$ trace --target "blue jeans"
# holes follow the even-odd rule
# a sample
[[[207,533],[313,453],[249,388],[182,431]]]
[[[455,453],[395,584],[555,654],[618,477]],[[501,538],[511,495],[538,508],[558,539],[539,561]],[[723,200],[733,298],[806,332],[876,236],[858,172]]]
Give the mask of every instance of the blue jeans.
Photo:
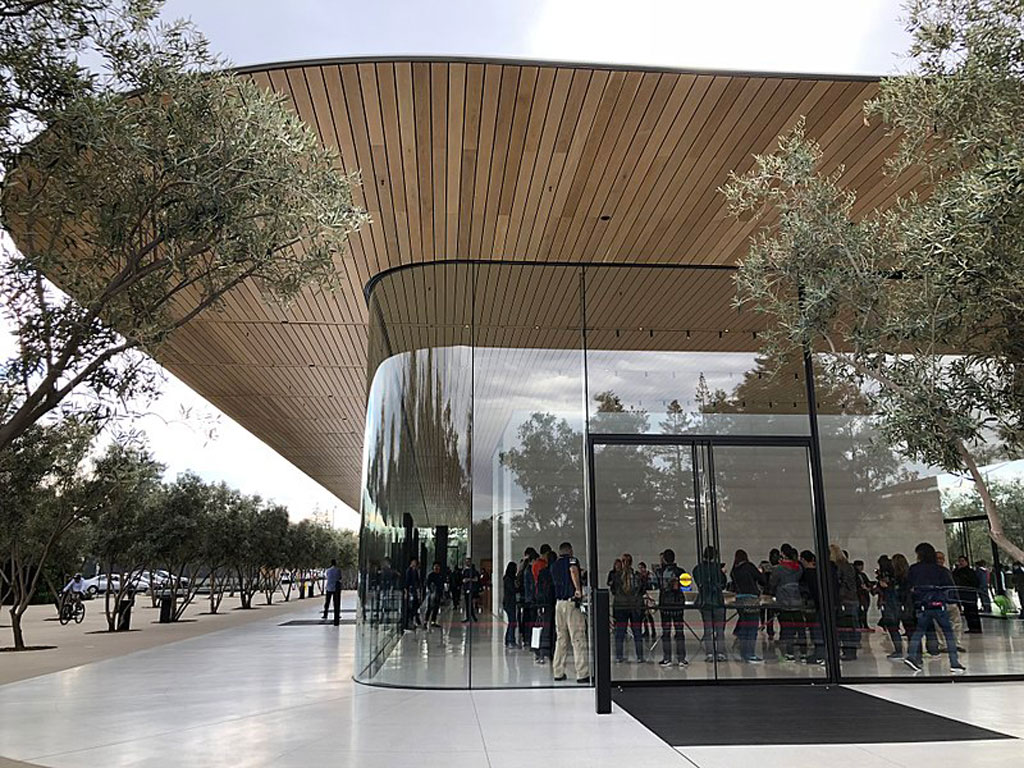
[[[934,623],[942,630],[946,640],[949,659],[951,666],[959,665],[956,642],[948,612],[944,606],[934,608],[924,608],[917,613],[917,622],[915,630],[908,647],[908,658],[917,662],[921,662],[921,640]]]
[[[644,660],[643,644],[641,633],[641,622],[642,616],[640,610],[620,609],[614,609],[613,614],[615,633],[615,660],[624,660],[624,644],[627,624],[631,630],[633,637],[637,661]]]
[[[513,646],[517,644],[517,631],[516,610],[515,606],[507,606],[504,608],[507,619],[507,627],[503,643],[507,646]]]
[[[748,595],[738,595],[736,599],[737,621],[736,633],[739,639],[740,655],[746,660],[756,657],[756,643],[759,624],[760,609],[758,596]]]
[[[725,650],[724,630],[726,617],[726,612],[724,606],[702,606],[700,610],[702,620],[703,632],[701,640],[706,655],[723,654]]]
[[[670,662],[673,656],[673,646],[672,639],[674,630],[675,640],[676,660],[681,661],[686,660],[685,631],[684,613],[682,609],[672,609],[660,608],[662,632],[661,639],[663,654],[663,660]]]

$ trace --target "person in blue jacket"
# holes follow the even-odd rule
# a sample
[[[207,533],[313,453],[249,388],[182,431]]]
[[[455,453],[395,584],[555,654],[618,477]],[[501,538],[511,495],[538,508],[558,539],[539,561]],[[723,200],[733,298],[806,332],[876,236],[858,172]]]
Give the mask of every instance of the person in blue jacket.
[[[923,541],[915,549],[917,561],[909,570],[908,579],[917,616],[916,628],[910,641],[905,664],[916,672],[922,670],[921,641],[933,623],[941,629],[946,640],[952,674],[963,674],[967,670],[959,662],[956,641],[947,608],[949,601],[954,598],[956,589],[951,573],[938,564],[935,547]]]

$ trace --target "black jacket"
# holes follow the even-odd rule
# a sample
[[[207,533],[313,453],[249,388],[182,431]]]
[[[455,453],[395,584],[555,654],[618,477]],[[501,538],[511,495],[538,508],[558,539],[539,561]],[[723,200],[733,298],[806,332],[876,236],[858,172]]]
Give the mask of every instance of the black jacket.
[[[765,588],[765,579],[760,569],[748,560],[733,567],[730,574],[733,589],[737,595],[759,595]]]

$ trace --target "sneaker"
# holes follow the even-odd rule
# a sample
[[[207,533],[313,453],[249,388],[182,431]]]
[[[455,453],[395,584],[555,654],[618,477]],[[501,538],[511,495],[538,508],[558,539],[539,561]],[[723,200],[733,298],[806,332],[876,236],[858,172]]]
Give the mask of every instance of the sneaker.
[[[564,673],[563,675],[554,677],[554,681],[559,682],[564,681],[568,678],[567,677]]]
[[[591,677],[586,677],[577,679],[577,684],[584,685],[590,685],[592,681]]]
[[[663,667],[667,667],[672,666],[672,661],[669,659],[663,659],[663,660],[659,662],[659,665]]]
[[[621,658],[616,658],[615,661],[616,664],[621,664],[625,662],[625,659],[620,657]]]
[[[720,653],[716,655],[716,660],[720,662],[724,662],[728,660],[727,656],[723,653]]]
[[[682,667],[688,667],[689,663],[687,659],[682,659],[677,662],[677,666]]]
[[[963,665],[958,664],[951,667],[951,673],[954,675],[960,675],[965,674],[967,670]]]
[[[751,664],[760,664],[765,663],[763,659],[757,656],[751,656],[753,657],[746,658],[744,662]]]
[[[705,658],[705,662],[714,662],[715,660],[714,654],[708,653],[710,654],[706,654]]]
[[[788,662],[794,662],[797,660],[796,659],[795,655],[791,654],[785,654],[784,656],[784,660]]]
[[[547,662],[546,658],[542,657],[536,659],[536,664],[541,665],[545,665]]]
[[[919,661],[916,660],[909,657],[907,657],[903,660],[905,664],[916,672],[922,671],[922,667]]]
[[[902,653],[898,652],[894,652],[887,655],[886,658],[892,661],[902,661],[903,657]]]

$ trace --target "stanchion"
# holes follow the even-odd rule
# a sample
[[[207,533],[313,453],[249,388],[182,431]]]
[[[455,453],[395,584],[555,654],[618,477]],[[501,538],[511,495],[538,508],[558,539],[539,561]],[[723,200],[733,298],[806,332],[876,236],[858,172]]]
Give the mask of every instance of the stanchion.
[[[611,682],[610,678],[611,666],[611,648],[610,635],[608,629],[610,625],[610,592],[606,589],[595,589],[594,594],[594,618],[592,629],[595,654],[595,702],[597,714],[608,714],[612,712],[611,701]]]

